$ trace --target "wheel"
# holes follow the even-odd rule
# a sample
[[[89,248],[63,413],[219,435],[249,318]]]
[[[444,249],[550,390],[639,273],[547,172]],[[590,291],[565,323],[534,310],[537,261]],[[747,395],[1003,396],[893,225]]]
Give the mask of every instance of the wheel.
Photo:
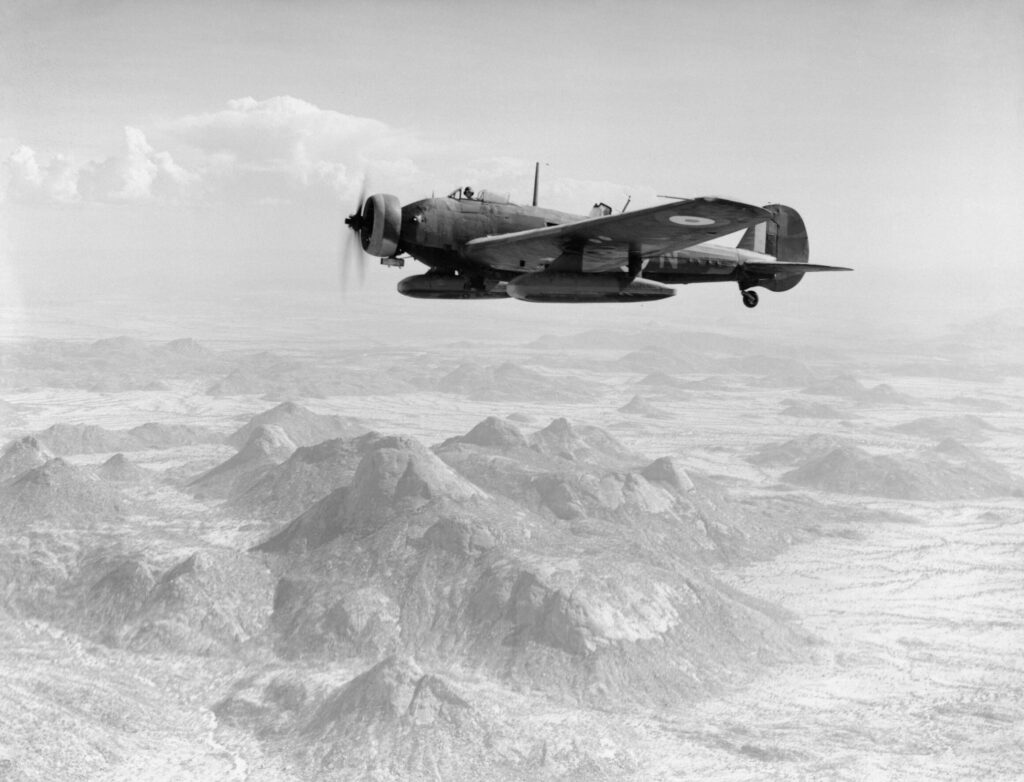
[[[743,304],[750,309],[756,307],[759,301],[758,294],[752,290],[742,291],[742,296]]]

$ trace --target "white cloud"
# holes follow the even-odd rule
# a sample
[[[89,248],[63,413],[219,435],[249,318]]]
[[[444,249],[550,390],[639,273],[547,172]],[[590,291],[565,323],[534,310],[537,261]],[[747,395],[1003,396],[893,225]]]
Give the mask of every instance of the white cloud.
[[[365,170],[383,173],[388,179],[400,182],[415,178],[419,170],[410,155],[422,146],[413,134],[393,128],[379,121],[324,109],[294,97],[280,96],[261,101],[250,97],[229,101],[224,110],[184,117],[169,124],[170,135],[200,154],[199,165],[209,195],[237,200],[294,200],[330,198],[352,200]]]
[[[2,194],[12,201],[25,202],[45,202],[70,203],[78,200],[76,168],[64,157],[59,155],[54,156],[46,163],[40,163],[34,150],[27,146],[21,145],[9,156],[2,169],[3,183]]]
[[[128,202],[154,198],[175,199],[182,197],[189,185],[198,177],[176,164],[168,152],[157,152],[149,145],[143,132],[138,128],[126,127],[123,153],[98,163],[88,163],[80,169],[78,180],[78,190],[84,200],[93,201]]]
[[[5,161],[0,189],[11,201],[61,203],[132,203],[154,201],[175,203],[278,204],[333,206],[353,203],[367,173],[371,191],[389,190],[405,201],[464,185],[508,193],[519,203],[530,203],[534,162],[510,157],[474,157],[467,162],[463,143],[455,140],[446,146],[428,143],[417,134],[376,120],[324,109],[294,97],[280,96],[260,101],[250,97],[229,101],[223,109],[174,119],[149,131],[172,151],[156,151],[141,128],[126,126],[120,151],[104,159],[79,161],[68,155],[54,155],[44,160],[35,150],[22,145]],[[595,201],[605,200],[617,209],[631,192],[635,206],[653,200],[652,191],[613,183],[586,181],[557,176],[553,168],[542,168],[540,204],[584,214]]]
[[[5,194],[10,200],[20,202],[74,203],[79,202],[136,202],[155,198],[176,199],[182,197],[188,187],[197,177],[176,164],[167,152],[156,152],[148,143],[143,132],[137,128],[125,127],[123,148],[118,154],[98,161],[75,162],[62,155],[55,155],[43,164],[34,150],[26,146],[19,147],[4,163]]]

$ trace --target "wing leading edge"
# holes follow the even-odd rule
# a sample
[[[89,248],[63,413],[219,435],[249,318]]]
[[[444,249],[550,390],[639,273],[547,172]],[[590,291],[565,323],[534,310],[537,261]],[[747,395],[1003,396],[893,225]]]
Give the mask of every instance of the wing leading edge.
[[[592,218],[573,223],[474,239],[467,243],[464,251],[473,261],[500,269],[533,271],[547,267],[556,261],[573,264],[579,271],[598,272],[614,270],[627,263],[631,253],[638,253],[642,259],[673,252],[718,238],[771,219],[773,215],[760,207],[712,197],[678,201],[621,214]]]

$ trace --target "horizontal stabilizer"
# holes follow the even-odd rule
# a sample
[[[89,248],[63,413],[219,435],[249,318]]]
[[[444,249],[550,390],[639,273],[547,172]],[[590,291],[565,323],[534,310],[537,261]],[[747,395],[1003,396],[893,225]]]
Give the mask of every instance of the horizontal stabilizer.
[[[806,263],[797,263],[777,261],[752,261],[742,264],[745,270],[759,276],[779,278],[811,272],[844,271],[853,271],[849,268]]]

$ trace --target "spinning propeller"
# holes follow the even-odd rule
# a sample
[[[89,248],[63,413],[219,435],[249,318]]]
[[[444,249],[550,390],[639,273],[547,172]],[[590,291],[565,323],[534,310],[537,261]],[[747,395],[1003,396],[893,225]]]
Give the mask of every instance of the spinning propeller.
[[[344,220],[345,227],[351,229],[351,233],[344,231],[339,249],[338,264],[339,279],[342,295],[347,292],[349,271],[350,265],[354,262],[358,270],[359,282],[361,287],[365,279],[366,267],[366,254],[364,249],[367,240],[366,236],[372,229],[372,221],[364,213],[364,207],[366,199],[367,179],[364,175],[361,185],[355,211]]]

